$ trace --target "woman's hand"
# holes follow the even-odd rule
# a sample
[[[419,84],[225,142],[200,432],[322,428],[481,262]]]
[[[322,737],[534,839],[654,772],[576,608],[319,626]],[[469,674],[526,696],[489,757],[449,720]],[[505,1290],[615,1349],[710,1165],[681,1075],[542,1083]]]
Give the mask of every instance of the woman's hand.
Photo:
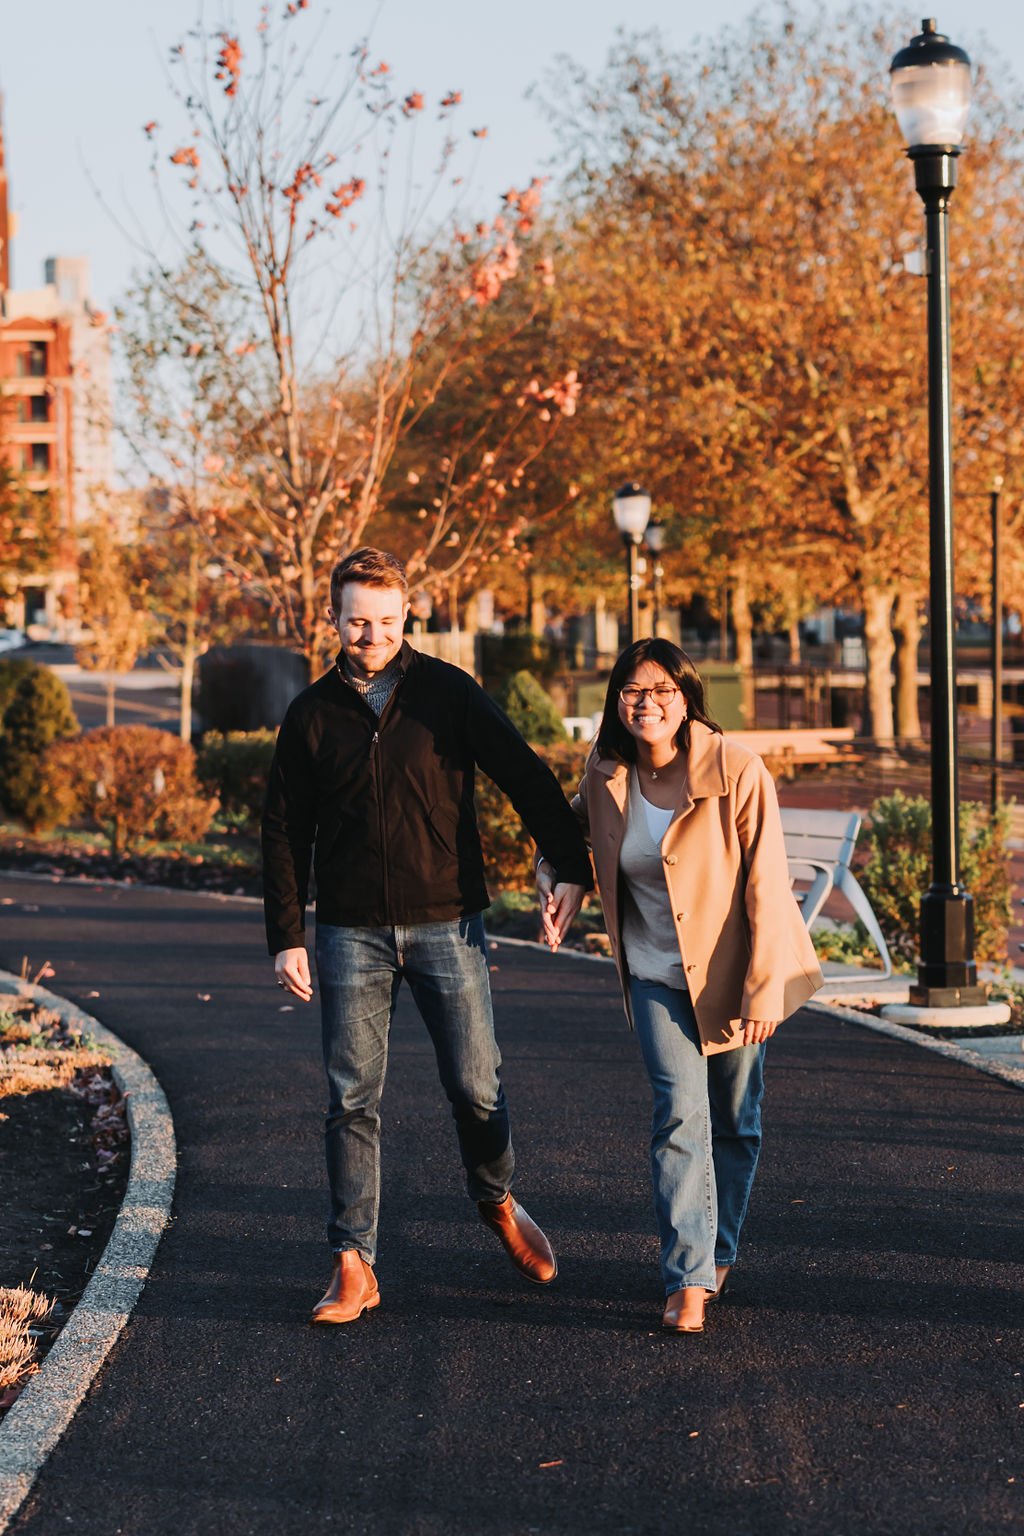
[[[742,1022],[743,1028],[743,1045],[761,1044],[771,1038],[781,1021],[766,1021],[744,1018]]]
[[[554,885],[554,873],[547,861],[542,859],[536,869],[536,882],[539,895],[544,938],[552,952],[556,951],[579,910],[586,892],[584,886],[561,882]]]

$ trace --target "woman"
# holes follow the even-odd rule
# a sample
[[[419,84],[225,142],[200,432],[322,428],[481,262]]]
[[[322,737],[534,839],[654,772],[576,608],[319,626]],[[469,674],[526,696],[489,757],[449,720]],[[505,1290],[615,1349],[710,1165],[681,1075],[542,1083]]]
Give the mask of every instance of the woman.
[[[823,981],[812,945],[793,897],[773,781],[759,756],[725,738],[706,713],[702,681],[689,658],[671,642],[657,638],[638,641],[620,655],[610,678],[602,722],[573,805],[589,835],[604,912],[630,1024],[635,1027],[653,1092],[651,1163],[666,1302],[661,1326],[676,1332],[702,1332],[706,1300],[719,1296],[733,1262],[760,1153],[764,1046],[781,1022],[809,999]],[[542,859],[538,872],[547,941],[556,949],[582,898],[580,887],[553,884],[553,872]]]

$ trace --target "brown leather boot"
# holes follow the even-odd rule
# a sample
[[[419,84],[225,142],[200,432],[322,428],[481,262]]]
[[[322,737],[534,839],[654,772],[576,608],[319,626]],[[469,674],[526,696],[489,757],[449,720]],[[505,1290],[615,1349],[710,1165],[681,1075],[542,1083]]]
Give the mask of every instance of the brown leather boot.
[[[702,1287],[687,1287],[675,1291],[668,1296],[661,1321],[661,1328],[671,1331],[682,1333],[702,1333],[704,1329],[704,1315],[707,1293]]]
[[[313,1310],[311,1321],[318,1324],[341,1324],[355,1321],[364,1311],[377,1307],[381,1301],[373,1269],[356,1250],[345,1250],[334,1255],[334,1266],[330,1283],[325,1294]]]
[[[537,1284],[547,1284],[556,1277],[557,1264],[550,1244],[544,1233],[509,1192],[501,1202],[478,1201],[478,1209],[483,1222],[496,1232],[511,1261],[524,1277]]]
[[[727,1288],[727,1280],[732,1266],[716,1266],[716,1285],[714,1290],[706,1292],[708,1303],[722,1296]]]

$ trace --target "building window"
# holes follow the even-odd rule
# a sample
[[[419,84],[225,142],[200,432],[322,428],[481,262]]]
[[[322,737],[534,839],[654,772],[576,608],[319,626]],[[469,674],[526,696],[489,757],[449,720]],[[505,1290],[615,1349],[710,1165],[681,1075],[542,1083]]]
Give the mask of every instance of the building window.
[[[27,349],[18,353],[16,364],[17,375],[21,377],[42,378],[47,376],[48,351],[47,343],[36,341],[30,343]]]
[[[50,445],[46,443],[31,443],[26,446],[24,451],[25,461],[24,468],[36,473],[48,473],[50,469]]]
[[[37,423],[48,423],[50,418],[49,413],[49,401],[47,395],[34,395],[28,398],[30,403],[30,421]]]

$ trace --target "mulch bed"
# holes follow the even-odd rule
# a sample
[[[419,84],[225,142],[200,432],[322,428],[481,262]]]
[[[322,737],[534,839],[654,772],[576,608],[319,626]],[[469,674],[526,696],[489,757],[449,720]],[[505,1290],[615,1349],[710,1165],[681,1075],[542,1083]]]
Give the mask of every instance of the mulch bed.
[[[152,885],[222,894],[261,896],[262,884],[258,867],[210,862],[198,855],[137,853],[114,855],[104,850],[91,850],[52,837],[0,834],[0,869],[36,874],[67,876]]]
[[[108,1069],[92,1067],[79,1072],[70,1086],[0,1097],[0,1286],[25,1286],[56,1301],[52,1313],[34,1330],[40,1359],[55,1339],[82,1293],[108,1241],[125,1192],[130,1158],[123,1103]],[[23,1383],[0,1393],[0,1416],[16,1401]]]

